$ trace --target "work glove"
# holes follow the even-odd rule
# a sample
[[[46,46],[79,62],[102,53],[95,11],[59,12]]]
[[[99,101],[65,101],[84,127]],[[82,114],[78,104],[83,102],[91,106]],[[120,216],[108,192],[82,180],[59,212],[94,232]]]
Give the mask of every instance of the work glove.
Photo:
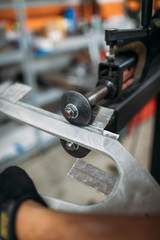
[[[28,199],[31,199],[36,201],[47,207],[47,205],[46,204],[38,193],[32,181],[25,171],[18,167],[10,167],[0,174],[0,239],[3,240],[14,240],[16,239],[15,234],[15,221],[16,213],[21,203]]]

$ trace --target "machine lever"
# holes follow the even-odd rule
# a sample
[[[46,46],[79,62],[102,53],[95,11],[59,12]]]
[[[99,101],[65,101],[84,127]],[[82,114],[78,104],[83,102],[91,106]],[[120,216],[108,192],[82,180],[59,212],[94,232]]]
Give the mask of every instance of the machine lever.
[[[152,6],[153,0],[142,0],[142,15],[141,24],[144,28],[148,28],[150,24],[152,13]]]
[[[105,32],[105,38],[106,44],[110,46],[111,49],[111,51],[114,46],[115,45],[125,43],[125,41],[142,38],[149,36],[150,32],[151,29],[149,27],[151,19],[152,13],[152,0],[142,0],[142,4],[141,23],[143,27],[144,28],[132,29],[124,29],[120,30],[116,29],[106,29]]]

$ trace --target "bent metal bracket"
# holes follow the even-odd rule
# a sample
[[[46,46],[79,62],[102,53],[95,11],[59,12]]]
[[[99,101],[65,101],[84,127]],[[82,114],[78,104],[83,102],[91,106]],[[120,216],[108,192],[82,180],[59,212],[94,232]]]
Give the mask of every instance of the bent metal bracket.
[[[52,209],[68,212],[94,213],[125,214],[160,214],[160,187],[147,170],[142,167],[137,161],[117,140],[117,135],[107,131],[95,124],[85,127],[80,127],[72,125],[65,120],[64,117],[19,101],[32,89],[30,87],[22,84],[16,83],[6,88],[5,84],[0,87],[0,112],[17,121],[24,123],[58,137],[67,141],[73,142],[78,145],[105,155],[111,158],[116,164],[119,174],[119,178],[117,179],[101,170],[89,165],[80,159],[76,161],[75,166],[71,169],[70,174],[72,176],[76,165],[79,172],[79,179],[84,183],[86,177],[86,185],[90,186],[100,192],[102,192],[106,195],[106,199],[104,201],[91,205],[79,205],[67,202],[47,196],[43,196]]]

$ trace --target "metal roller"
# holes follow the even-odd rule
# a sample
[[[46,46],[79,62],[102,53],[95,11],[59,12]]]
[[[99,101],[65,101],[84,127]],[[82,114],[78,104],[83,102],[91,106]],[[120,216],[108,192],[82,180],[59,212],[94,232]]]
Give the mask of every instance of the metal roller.
[[[85,126],[89,124],[92,118],[92,106],[93,106],[99,102],[102,99],[108,95],[108,87],[105,85],[100,85],[92,91],[84,95],[78,92],[74,91],[69,91],[64,94],[62,98],[61,104],[62,112],[65,118],[71,123],[75,125],[81,126]]]

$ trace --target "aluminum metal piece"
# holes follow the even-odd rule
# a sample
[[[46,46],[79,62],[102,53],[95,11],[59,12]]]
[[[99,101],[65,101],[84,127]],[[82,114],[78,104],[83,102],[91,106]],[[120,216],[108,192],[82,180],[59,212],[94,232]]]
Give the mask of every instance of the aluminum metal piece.
[[[0,101],[0,111],[10,117],[16,120],[27,124],[65,140],[72,142],[89,149],[105,155],[111,158],[116,164],[119,174],[119,181],[115,185],[112,191],[104,201],[102,202],[87,206],[69,203],[48,197],[44,197],[49,204],[50,207],[57,210],[69,212],[87,212],[94,213],[92,212],[116,214],[155,214],[160,213],[160,187],[147,170],[143,168],[131,154],[115,139],[102,134],[102,133],[96,131],[92,126],[84,127],[78,127],[67,122],[63,117],[29,105],[24,103],[16,102],[18,103],[13,103],[1,98]]]
[[[31,87],[28,86],[23,84],[17,83],[16,83],[12,85],[4,91],[1,95],[2,98],[12,102],[15,103],[24,97],[27,93],[31,91]]]
[[[77,159],[76,163],[74,164],[68,174],[70,176],[74,178],[79,182],[90,188],[95,190],[100,193],[106,195],[110,194],[112,190],[118,179],[115,177],[114,177],[108,173],[88,163],[80,159]]]
[[[107,131],[104,131],[105,128],[109,122],[111,118],[114,111],[113,109],[104,108],[99,106],[95,106],[93,109],[92,116],[93,117],[92,121],[92,125],[90,125],[90,127],[94,127],[94,131],[96,131],[114,138],[117,139],[118,137],[118,135],[112,133]],[[64,140],[61,139],[61,143],[66,152],[72,156],[76,158],[83,158],[91,151],[87,149],[79,146],[73,143],[71,145],[70,141],[69,143]]]
[[[0,94],[2,94],[5,90],[9,88],[9,86],[13,83],[10,81],[6,81],[0,85]]]
[[[95,106],[94,107],[92,111],[92,120],[90,126],[91,126],[96,129],[97,129],[97,131],[103,132],[105,128],[108,124],[111,119],[112,116],[114,112],[114,110],[106,107],[102,107],[97,105]],[[117,138],[118,138],[118,134],[111,133]]]

